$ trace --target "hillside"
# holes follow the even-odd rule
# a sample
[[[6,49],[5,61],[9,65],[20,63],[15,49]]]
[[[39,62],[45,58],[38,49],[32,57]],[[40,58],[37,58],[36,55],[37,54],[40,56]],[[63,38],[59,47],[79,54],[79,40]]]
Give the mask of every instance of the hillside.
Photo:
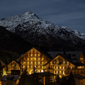
[[[1,60],[6,62],[7,63],[8,63],[12,60],[14,60],[18,58],[19,56],[20,58],[20,55],[26,52],[31,46],[29,43],[19,36],[6,30],[4,27],[0,26],[0,58]]]

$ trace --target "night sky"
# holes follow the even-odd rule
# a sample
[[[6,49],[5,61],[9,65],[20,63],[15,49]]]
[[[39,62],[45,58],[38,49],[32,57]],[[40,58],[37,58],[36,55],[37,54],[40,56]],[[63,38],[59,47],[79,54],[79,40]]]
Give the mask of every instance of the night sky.
[[[7,18],[12,16],[21,14],[25,12],[30,11],[34,13],[39,16],[39,17],[43,19],[51,22],[55,24],[56,25],[61,26],[65,26],[71,29],[81,31],[79,32],[85,33],[85,0],[0,0],[0,19],[3,18]]]

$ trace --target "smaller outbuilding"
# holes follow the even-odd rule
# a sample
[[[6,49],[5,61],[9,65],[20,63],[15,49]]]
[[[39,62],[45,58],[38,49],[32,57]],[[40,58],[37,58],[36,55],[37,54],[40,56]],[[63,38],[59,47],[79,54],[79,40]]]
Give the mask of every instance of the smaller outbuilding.
[[[0,81],[0,85],[17,85],[19,82],[20,75],[6,75],[2,77]]]

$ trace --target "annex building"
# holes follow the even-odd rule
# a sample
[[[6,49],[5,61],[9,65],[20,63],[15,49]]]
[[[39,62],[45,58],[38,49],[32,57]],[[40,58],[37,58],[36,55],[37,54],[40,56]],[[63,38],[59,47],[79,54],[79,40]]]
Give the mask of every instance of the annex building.
[[[27,70],[28,74],[29,75],[30,75],[34,72],[38,73],[47,72],[49,71],[50,72],[54,74],[59,75],[60,78],[62,78],[62,76],[67,76],[72,72],[74,74],[78,74],[82,76],[85,76],[85,59],[83,53],[84,52],[78,51],[53,51],[45,52],[39,49],[39,48],[34,47],[30,49],[26,52],[26,53],[22,55],[15,61],[10,62],[9,64],[4,67],[2,72],[4,77],[4,75],[21,75],[25,69]]]

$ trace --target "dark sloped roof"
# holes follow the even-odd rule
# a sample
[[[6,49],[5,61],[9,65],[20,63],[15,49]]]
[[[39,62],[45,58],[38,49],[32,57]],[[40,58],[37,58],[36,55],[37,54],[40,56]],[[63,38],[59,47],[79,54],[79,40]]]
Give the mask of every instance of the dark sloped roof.
[[[75,77],[73,78],[81,79],[85,79],[85,76],[84,76],[77,74],[72,75]]]
[[[60,55],[67,60],[76,66],[83,66],[85,65],[77,61],[80,59],[72,59],[73,57],[72,56],[73,56],[75,55],[73,55],[75,52],[71,52],[74,53],[72,54],[70,53],[72,55],[71,58],[70,56],[69,58],[69,53],[70,52],[66,52],[66,53],[62,51],[60,52],[48,52],[51,56],[53,59],[52,60],[48,62],[47,64],[50,62],[56,57],[59,55]],[[80,54],[80,53],[79,52],[79,54]]]
[[[33,47],[29,49],[28,50],[27,52],[31,50],[33,48],[34,48],[45,55],[46,56],[51,59],[52,59],[52,58],[48,52],[42,50],[38,47]],[[25,53],[24,52],[24,54],[25,54]],[[21,54],[21,56],[22,56],[22,55]]]
[[[49,51],[48,53],[50,54],[53,59],[56,55],[60,53],[61,54],[68,54],[69,56],[69,53],[71,57],[74,57],[74,55],[77,59],[78,61],[80,57],[80,54],[83,52],[81,51]]]
[[[6,75],[2,77],[1,80],[2,81],[15,81],[21,76],[19,75]]]
[[[52,59],[51,55],[47,52],[42,50],[38,47],[33,47],[42,53],[46,56],[50,58],[51,59]]]

